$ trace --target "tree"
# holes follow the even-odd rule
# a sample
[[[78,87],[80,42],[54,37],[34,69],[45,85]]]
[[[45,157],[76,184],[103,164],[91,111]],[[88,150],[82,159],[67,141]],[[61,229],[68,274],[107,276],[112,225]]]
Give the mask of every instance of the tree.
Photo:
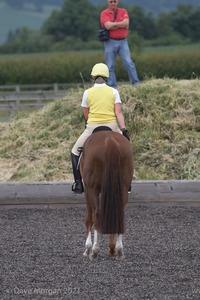
[[[54,10],[51,15],[44,23],[42,27],[42,31],[44,35],[45,34],[52,36],[55,42],[61,41],[65,38],[65,34],[63,32],[63,26],[62,21],[60,15],[60,11]]]
[[[168,36],[174,33],[174,28],[173,30],[171,19],[169,15],[170,14],[163,13],[162,14],[161,13],[157,19],[157,23],[156,21],[157,26],[157,30],[158,36]]]
[[[59,41],[63,40],[67,36],[75,36],[80,38],[81,40],[86,41],[95,35],[98,27],[99,19],[97,7],[96,7],[86,0],[66,0],[61,10],[62,11],[54,11],[44,24],[43,29],[44,34],[49,34],[54,37],[55,41]]]
[[[190,5],[180,5],[177,10],[172,12],[170,18],[171,16],[171,21],[173,29],[177,32],[184,36],[189,38],[193,41],[198,41],[200,38],[200,29],[199,31],[200,25],[200,9],[196,9]]]
[[[189,21],[191,30],[191,34],[190,38],[191,37],[193,41],[200,41],[200,9],[195,10],[191,15],[190,14]]]
[[[13,43],[15,40],[15,35],[12,30],[9,30],[7,37],[6,43]]]
[[[146,14],[142,8],[138,6],[134,6],[136,7],[133,7],[128,10],[130,18],[130,30],[136,31],[139,35],[146,39],[152,39],[156,37],[157,33],[155,22],[154,18],[153,17],[150,13]]]

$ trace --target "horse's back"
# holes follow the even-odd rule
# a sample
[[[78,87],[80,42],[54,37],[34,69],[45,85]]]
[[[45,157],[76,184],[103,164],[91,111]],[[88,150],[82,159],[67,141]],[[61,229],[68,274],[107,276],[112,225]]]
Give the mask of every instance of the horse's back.
[[[88,155],[92,153],[92,154],[97,157],[102,153],[104,153],[106,146],[108,142],[114,143],[119,150],[120,150],[121,154],[128,155],[132,157],[132,148],[130,142],[121,134],[117,132],[111,131],[100,131],[94,133],[85,141],[83,149],[85,155]]]
[[[112,131],[100,131],[94,133],[85,141],[83,149],[83,156],[81,164],[81,171],[83,179],[85,184],[93,184],[93,181],[98,181],[94,178],[100,178],[103,174],[105,167],[108,163],[108,159],[110,162],[112,159],[114,164],[117,157],[120,161],[120,170],[117,171],[122,174],[122,178],[126,177],[128,182],[132,180],[133,170],[133,164],[132,147],[130,143],[122,134]]]

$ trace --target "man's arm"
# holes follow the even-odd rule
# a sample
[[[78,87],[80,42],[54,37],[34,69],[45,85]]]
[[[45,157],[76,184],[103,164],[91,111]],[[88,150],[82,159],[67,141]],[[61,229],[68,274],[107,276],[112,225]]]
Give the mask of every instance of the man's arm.
[[[124,28],[128,29],[129,25],[129,19],[124,19],[123,21],[117,22],[111,22],[109,21],[104,24],[106,29],[111,30],[115,30],[119,28]]]

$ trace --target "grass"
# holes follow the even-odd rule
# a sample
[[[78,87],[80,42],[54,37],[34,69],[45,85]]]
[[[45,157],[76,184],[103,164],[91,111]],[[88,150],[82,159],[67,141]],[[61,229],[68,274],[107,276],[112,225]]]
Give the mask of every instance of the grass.
[[[200,87],[199,80],[177,80],[167,78],[163,79],[149,79],[135,89],[128,85],[120,85],[119,90],[123,103],[123,110],[133,146],[135,167],[137,179],[147,180],[192,179],[200,179]],[[0,144],[0,166],[1,170],[0,181],[63,181],[72,178],[72,171],[70,159],[70,151],[77,138],[84,129],[84,118],[79,104],[84,90],[80,88],[75,91],[68,92],[65,98],[52,102],[39,111],[30,113],[26,116],[15,118],[9,122],[0,124],[1,139]]]
[[[142,54],[149,53],[166,53],[181,52],[179,53],[185,52],[189,52],[197,50],[200,50],[200,43],[195,43],[193,44],[182,45],[164,46],[147,46],[142,50]],[[45,56],[53,57],[58,55],[62,55],[63,52],[53,52],[45,53],[47,52],[43,53],[32,53],[12,54],[0,54],[0,59],[10,58],[31,57],[40,57]],[[92,50],[72,51],[68,51],[66,52],[70,54],[74,53],[78,53],[80,52],[84,54],[88,55],[88,52],[92,54],[97,53],[95,54],[101,55],[102,53],[102,49],[100,50],[94,50],[90,49]]]
[[[160,46],[150,46],[144,47],[143,52],[144,53],[160,53],[164,52],[168,53],[177,52],[186,52],[190,51],[199,50],[200,52],[200,43],[196,43],[192,44],[180,45]]]
[[[102,56],[102,49],[100,50],[85,50],[77,51],[71,50],[73,51],[57,52],[47,52],[29,53],[24,53],[6,54],[1,54],[0,52],[0,60],[3,59],[11,59],[9,58],[20,59],[25,57],[28,58],[41,58],[46,57],[53,58],[59,56],[65,56],[66,52],[68,54],[66,55],[74,56],[75,54],[80,55],[84,55],[88,56],[93,55],[98,55]]]

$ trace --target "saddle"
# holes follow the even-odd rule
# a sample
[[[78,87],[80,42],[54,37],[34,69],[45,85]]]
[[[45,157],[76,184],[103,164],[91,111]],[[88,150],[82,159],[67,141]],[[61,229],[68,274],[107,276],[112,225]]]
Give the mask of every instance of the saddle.
[[[101,131],[112,131],[112,129],[110,127],[106,126],[99,126],[95,128],[92,133],[98,132]]]
[[[112,129],[110,127],[106,126],[100,126],[96,127],[93,131],[92,134],[96,132],[103,131],[112,131]],[[78,149],[79,155],[78,166],[79,168],[80,160],[82,155],[83,149],[83,147],[79,147]]]

